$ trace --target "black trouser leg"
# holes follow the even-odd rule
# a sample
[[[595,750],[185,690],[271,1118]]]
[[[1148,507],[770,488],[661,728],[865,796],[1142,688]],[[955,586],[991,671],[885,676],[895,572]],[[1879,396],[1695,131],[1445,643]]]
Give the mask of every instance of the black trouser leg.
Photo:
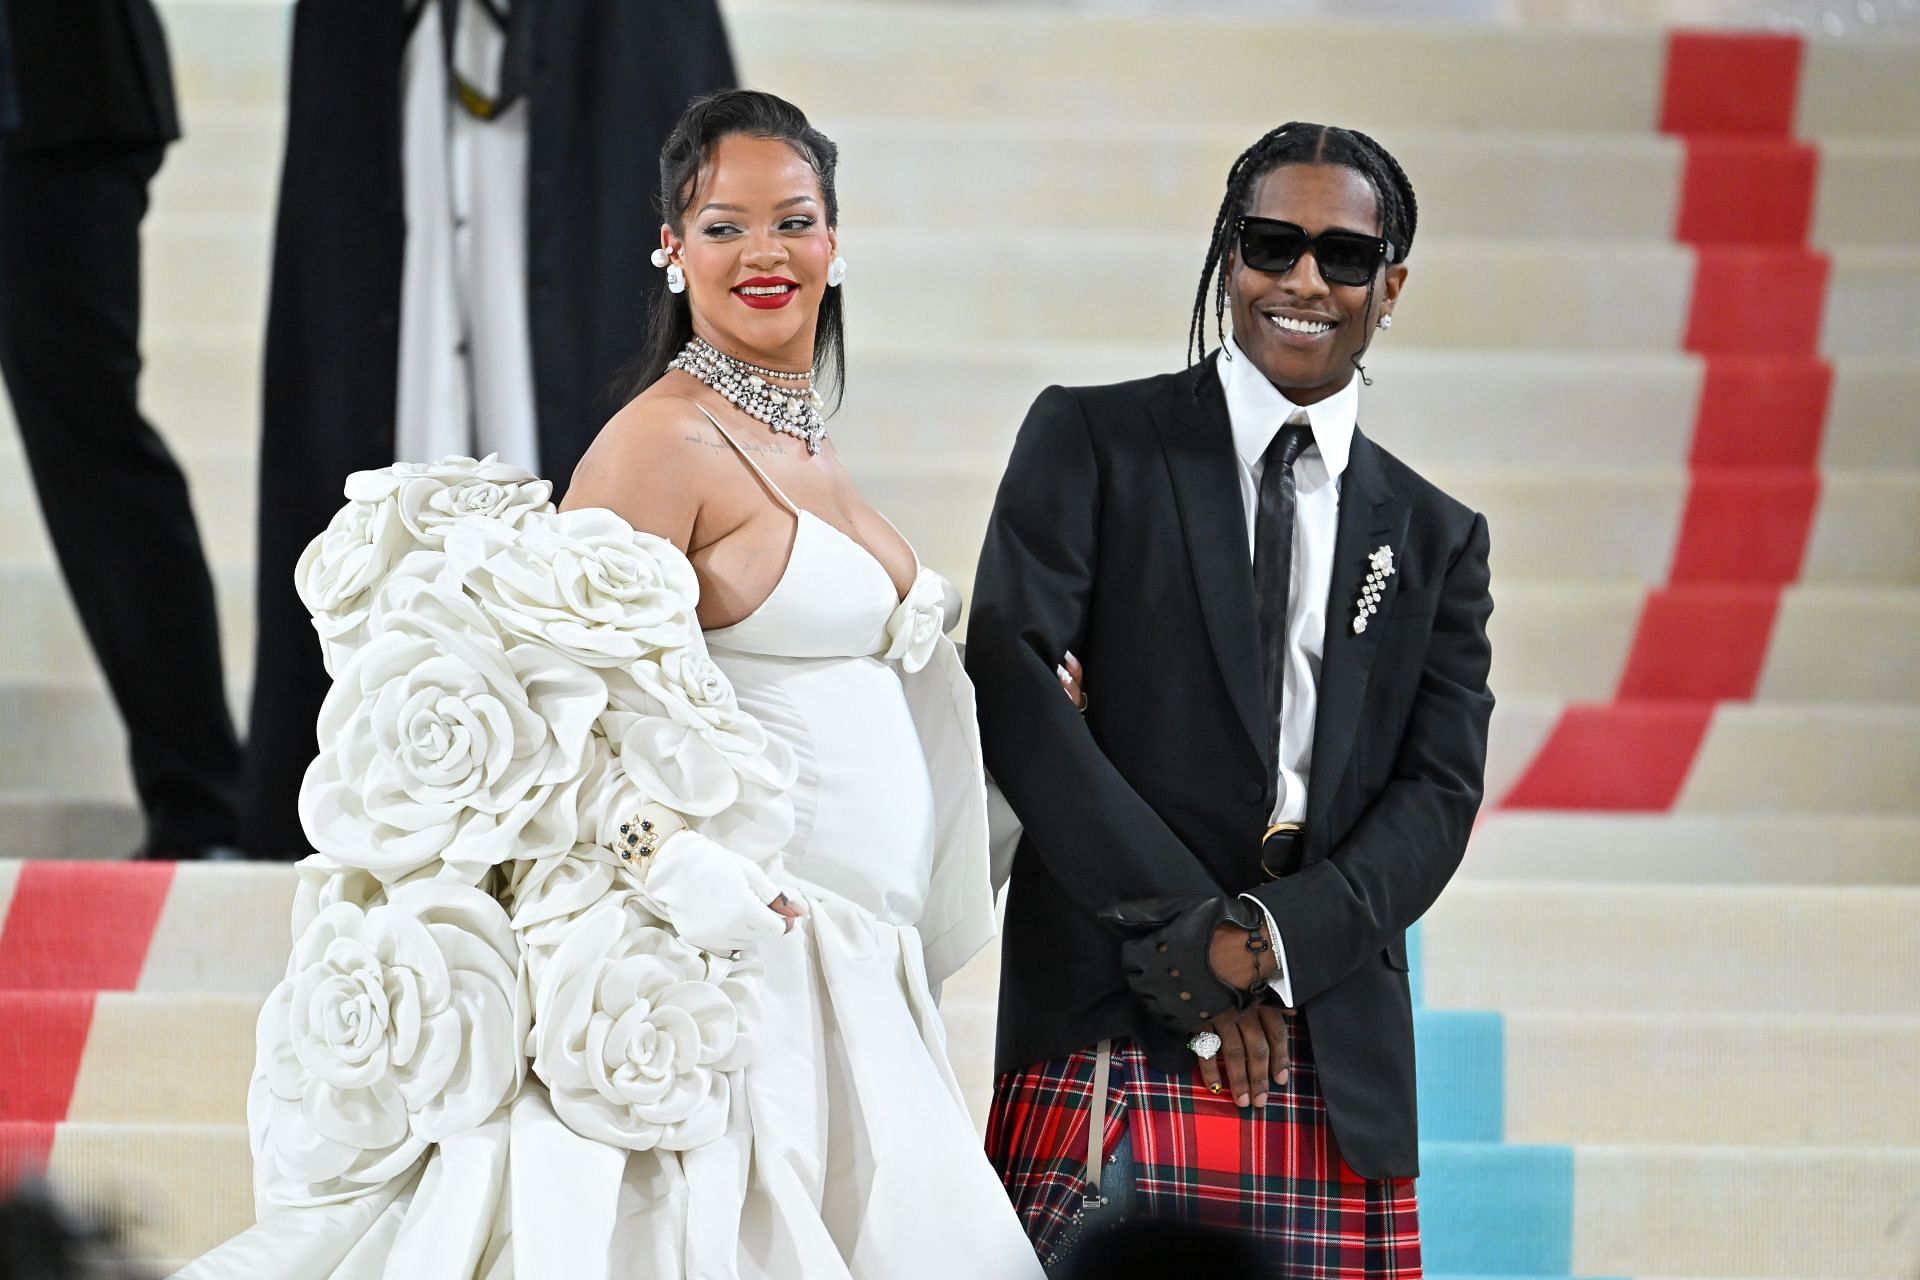
[[[239,746],[226,700],[213,589],[184,477],[162,440],[139,411],[140,226],[163,147],[9,156],[0,161],[0,362],[46,524],[70,593],[127,728],[133,774],[148,826],[147,849],[166,854],[235,843]]]

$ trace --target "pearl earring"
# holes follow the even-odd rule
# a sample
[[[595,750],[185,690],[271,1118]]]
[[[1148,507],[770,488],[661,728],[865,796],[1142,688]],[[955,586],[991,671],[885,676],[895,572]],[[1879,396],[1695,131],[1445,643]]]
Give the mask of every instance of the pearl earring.
[[[837,287],[845,280],[847,272],[847,265],[844,257],[837,255],[829,265],[826,277],[826,282],[829,287]]]
[[[684,292],[686,288],[684,270],[679,264],[671,262],[669,252],[664,246],[651,252],[650,259],[654,266],[665,268],[667,286],[670,292],[677,294]]]
[[[1382,315],[1377,322],[1377,328],[1381,330],[1389,330],[1392,326],[1392,315]]]

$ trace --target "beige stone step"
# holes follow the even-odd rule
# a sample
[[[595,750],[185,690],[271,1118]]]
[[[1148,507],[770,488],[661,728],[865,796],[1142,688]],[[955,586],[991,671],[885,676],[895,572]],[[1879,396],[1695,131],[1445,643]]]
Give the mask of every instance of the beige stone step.
[[[1920,819],[1911,816],[1682,814],[1570,814],[1500,811],[1482,815],[1459,875],[1476,879],[1593,881],[1625,883],[1897,885],[1920,886]]]
[[[1679,352],[1478,351],[1471,355],[1420,348],[1383,348],[1371,365],[1375,385],[1364,392],[1361,424],[1372,436],[1416,466],[1664,468],[1685,467],[1701,390],[1702,362]],[[1163,345],[975,342],[934,349],[869,335],[852,349],[847,400],[830,427],[849,461],[879,456],[1004,458],[1034,397],[1048,384],[1082,385],[1121,381],[1181,367],[1182,356]],[[148,414],[184,460],[208,525],[220,523],[223,546],[252,535],[254,454],[259,427],[259,343],[257,337],[217,329],[161,335],[148,342],[143,396]],[[1821,464],[1834,470],[1920,470],[1920,361],[1861,358],[1838,361],[1823,438]],[[0,397],[0,557],[17,554],[20,522],[38,528],[5,397]]]
[[[206,106],[240,106],[277,109],[284,100],[287,56],[291,35],[291,0],[158,0],[157,7],[168,35],[176,88],[183,105],[186,129],[191,132],[196,109]]]
[[[954,192],[992,192],[996,220],[1012,226],[1075,226],[1188,234],[1216,201],[1230,163],[1249,140],[1245,127],[1200,126],[1178,119],[1128,127],[1109,121],[910,121],[861,114],[816,121],[840,146],[839,195],[848,227],[972,226],[980,211]],[[1684,144],[1664,135],[1536,131],[1519,122],[1509,131],[1438,132],[1397,128],[1388,139],[1421,194],[1424,233],[1441,237],[1505,235],[1660,240],[1673,234],[1682,183]],[[285,121],[279,108],[211,104],[192,111],[187,136],[171,152],[154,189],[154,208],[164,213],[242,215],[266,224],[273,215]],[[1821,145],[1811,242],[1821,246],[1912,243],[1916,231],[1895,212],[1920,200],[1920,145],[1910,139],[1837,139]]]
[[[1451,494],[1488,515],[1498,582],[1657,584],[1666,581],[1689,483],[1685,465],[1612,467],[1591,459],[1582,462],[1573,447],[1530,449],[1534,456],[1560,465],[1512,466],[1447,448],[1444,430],[1414,430],[1403,416],[1397,429],[1391,417],[1378,431],[1383,442]],[[847,442],[846,463],[868,498],[898,522],[926,562],[959,580],[971,574],[1005,461],[1004,447],[960,448],[951,440],[941,452],[864,449],[857,438]],[[1801,576],[1808,584],[1920,585],[1920,543],[1910,532],[1920,525],[1920,468],[1883,465],[1824,473]],[[254,462],[248,449],[218,446],[181,451],[210,558],[223,574],[249,565],[255,524]],[[0,466],[0,564],[53,564],[30,482],[22,470]],[[1462,435],[1475,430],[1470,417],[1448,423]],[[1510,418],[1503,432],[1517,436],[1523,428]]]
[[[1920,587],[1809,585],[1784,592],[1755,696],[1761,701],[1784,703],[1920,703],[1920,666],[1911,661],[1909,637],[1920,629]],[[1639,623],[1646,588],[1636,583],[1594,582],[1554,584],[1518,578],[1496,583],[1496,610],[1489,629],[1496,657],[1491,684],[1505,697],[1605,700],[1618,688]],[[50,565],[0,563],[0,591],[23,620],[0,634],[0,680],[57,682],[93,680],[97,669],[63,581]],[[249,569],[223,566],[216,583],[229,688],[238,696],[248,685],[254,656],[253,580]],[[954,574],[964,593],[971,583],[971,566],[964,560]],[[1833,662],[1834,652],[1847,652],[1848,662]]]
[[[1920,1149],[1893,1147],[1700,1147],[1660,1144],[1578,1145],[1574,1150],[1573,1266],[1577,1275],[1653,1275],[1685,1271],[1720,1277],[1800,1274],[1833,1277],[1876,1277],[1897,1274],[1920,1243],[1920,1224],[1902,1211],[1920,1170]],[[56,1189],[79,1201],[114,1206],[137,1252],[147,1256],[194,1256],[252,1223],[245,1133],[239,1127],[72,1125],[57,1130],[50,1173]]]
[[[247,1091],[256,1053],[254,1029],[261,1005],[260,996],[196,994],[170,995],[102,991],[94,997],[92,1014],[65,1116],[75,1123],[245,1125]],[[45,998],[0,991],[0,1007],[23,1026],[34,1027],[35,1005]]]
[[[1910,1018],[1519,1011],[1503,1019],[1498,1086],[1505,1089],[1505,1141],[1519,1143],[1662,1143],[1742,1145],[1920,1146],[1920,1110],[1906,1105],[1920,1088],[1920,1020]],[[244,1125],[259,1000],[252,996],[99,994],[65,1116],[69,1123]],[[990,1099],[994,1001],[948,992],[941,1003],[950,1052],[965,1090],[983,1104]],[[0,992],[0,1009],[32,1028],[37,998]]]
[[[151,930],[133,989],[146,996],[189,994],[233,996],[259,1002],[284,975],[290,944],[290,923],[296,880],[291,864],[234,862],[212,863],[193,862],[162,868],[147,866],[134,897],[140,904],[137,927]],[[91,890],[88,912],[63,914],[54,927],[38,931],[40,942],[58,954],[65,937],[133,927],[125,917],[129,899],[117,887],[129,864],[54,868],[62,876],[80,875],[80,882],[65,881],[65,891]],[[33,898],[19,896],[23,876],[33,874],[33,864],[0,855],[0,926],[17,910],[30,910]],[[158,872],[167,873],[157,916],[147,923],[152,904],[146,894]],[[21,977],[9,973],[0,989],[31,989]]]
[[[49,563],[0,563],[0,591],[19,620],[0,633],[0,680],[76,681],[99,680],[97,664],[63,579]],[[255,629],[253,606],[255,591],[250,568],[222,565],[215,576],[215,589],[219,613],[223,662],[230,692],[244,691],[250,683]]]
[[[924,230],[846,227],[841,244],[849,260],[848,319],[850,332],[886,332],[895,341],[940,344],[962,339],[1164,343],[1170,358],[1181,352],[1198,276],[1191,244],[1157,233],[983,227],[969,237],[981,260],[966,272],[942,271],[931,290]],[[1396,311],[1395,346],[1467,349],[1670,351],[1681,346],[1693,269],[1691,250],[1661,241],[1422,239],[1408,265],[1415,271]],[[155,215],[147,229],[148,330],[152,335],[255,328],[265,311],[267,228],[240,217]],[[1836,249],[1826,301],[1822,349],[1830,355],[1911,358],[1920,318],[1920,246]]]
[[[1497,881],[1468,876],[1455,880],[1421,924],[1426,1004],[1434,1009],[1582,1012],[1920,1018],[1920,887]],[[272,864],[186,864],[177,869],[137,986],[143,994],[264,996],[285,970],[292,869]],[[998,962],[985,952],[947,985],[942,1005],[991,1009]],[[0,859],[0,920],[10,908],[22,864]],[[77,921],[73,927],[107,927],[114,906],[104,893],[99,920]],[[978,1038],[956,1026],[954,1039],[971,1043]]]
[[[1713,710],[1704,736],[1673,806],[1677,812],[1760,817],[1780,815],[1905,816],[1920,814],[1920,712],[1910,707],[1787,705],[1720,703]],[[1564,709],[1558,700],[1509,698],[1497,705],[1490,731],[1484,784],[1489,808],[1503,799],[1537,756]]]
[[[65,1200],[103,1214],[113,1223],[131,1255],[153,1257],[194,1257],[254,1223],[250,1152],[242,1125],[184,1125],[76,1124],[57,1127],[47,1172],[48,1182]]]
[[[1478,879],[1751,884],[1920,885],[1920,817],[1834,814],[1751,816],[1719,813],[1611,814],[1494,811],[1482,814],[1459,875]],[[92,799],[60,800],[33,793],[0,794],[0,858],[108,860],[122,857],[137,841],[140,817],[131,803]]]
[[[0,859],[101,860],[124,858],[142,843],[145,825],[137,806],[130,802],[89,799],[64,799],[33,791],[0,794]]]
[[[862,15],[859,6],[766,7],[729,4],[737,53],[750,82],[791,96],[820,116],[869,113],[877,101],[911,118],[1257,121],[1268,124],[1301,117],[1353,123],[1377,132],[1409,127],[1651,131],[1659,113],[1665,34],[1652,28],[1628,31],[1443,23],[1413,25],[1304,20],[1249,22],[1242,11],[1089,17],[1069,9],[997,9],[990,24],[957,5],[916,7],[821,50],[840,15]],[[1920,101],[1909,74],[1920,59],[1912,40],[1813,40],[1805,57],[1797,128],[1804,136],[1914,134]],[[898,66],[913,66],[915,93],[901,101],[891,78]],[[1379,73],[1362,84],[1341,73],[1344,66],[1362,58]],[[1265,71],[1274,64],[1290,67],[1284,89],[1276,90]],[[1305,46],[1328,55],[1302,66],[1287,53]],[[1196,96],[1186,88],[1203,82],[1210,91]]]
[[[1684,1273],[1725,1278],[1802,1274],[1841,1278],[1904,1275],[1920,1252],[1920,1219],[1910,1211],[1912,1188],[1920,1182],[1920,1149],[1895,1147],[1867,1150],[1783,1146],[1762,1149],[1623,1144],[1574,1148],[1575,1196],[1571,1274],[1647,1276]]]
[[[1920,1017],[1920,887],[1867,887],[1532,883],[1460,879],[1452,883],[1421,924],[1426,1003],[1433,1008],[1618,1013],[1720,1014]]]
[[[1285,15],[1263,23],[1231,7],[1209,13],[1089,15],[1073,8],[995,6],[990,22],[968,6],[950,3],[887,7],[884,23],[867,4],[729,0],[722,7],[738,61],[751,84],[791,95],[816,116],[908,115],[915,118],[1117,120],[1147,124],[1170,118],[1241,126],[1304,114],[1373,128],[1650,131],[1659,113],[1664,38],[1657,24],[1703,20],[1697,5],[1664,12],[1601,10],[1575,5],[1532,5],[1512,11],[1509,23],[1342,22]],[[161,0],[186,103],[268,105],[281,98],[287,25],[286,0]],[[1900,37],[1828,39],[1815,36],[1804,55],[1796,132],[1808,137],[1920,133],[1915,41]],[[1291,70],[1285,92],[1276,95],[1266,71],[1303,43],[1329,55]],[[1379,72],[1362,85],[1343,73],[1358,58]],[[914,94],[900,93],[899,68],[912,67]]]
[[[841,147],[840,195],[847,228],[974,225],[980,216],[974,202],[954,199],[954,191],[993,193],[996,221],[1019,226],[1072,226],[1111,231],[1153,229],[1185,239],[1204,232],[1204,219],[1218,202],[1231,161],[1252,140],[1248,127],[1199,129],[1179,119],[1131,127],[1109,121],[931,122],[851,116],[820,122]],[[1507,127],[1454,133],[1398,128],[1382,137],[1404,165],[1420,197],[1422,235],[1438,238],[1502,236],[1662,242],[1674,235],[1682,189],[1685,147],[1666,135],[1535,131],[1518,122]],[[1920,144],[1911,139],[1840,139],[1821,144],[1810,242],[1821,247],[1913,244],[1917,230],[1898,211],[1920,202]]]
[[[1677,802],[1678,808],[1705,812],[1898,814],[1920,812],[1920,706],[1725,703],[1719,706]],[[90,677],[59,682],[0,680],[0,720],[21,728],[0,740],[0,792],[43,794],[51,798],[123,801],[131,794],[125,775],[123,735],[105,691]],[[1515,698],[1503,701],[1494,713],[1486,772],[1489,804],[1506,794],[1538,752],[1557,719],[1562,705],[1559,699]],[[243,708],[245,703],[230,689],[230,704]]]
[[[262,226],[271,226],[276,211],[287,114],[279,101],[254,104],[188,101],[183,106],[183,137],[171,147],[151,188],[152,208],[155,213],[214,214],[246,218]]]
[[[1487,515],[1496,581],[1501,582],[1660,584],[1667,580],[1688,488],[1683,470],[1613,470],[1591,467],[1572,472],[1510,468],[1463,468],[1445,460],[1423,472],[1446,491]],[[1825,476],[1800,577],[1807,583],[1920,585],[1920,541],[1909,534],[1920,525],[1920,474],[1855,472]],[[998,461],[957,461],[947,467],[877,458],[850,458],[849,467],[868,497],[888,513],[915,544],[923,561],[952,575],[974,564],[1001,470]]]
[[[1762,702],[1920,703],[1920,665],[1912,661],[1912,636],[1920,631],[1920,589],[1821,586],[1794,587],[1784,591],[1754,697]],[[1545,584],[1525,580],[1496,586],[1496,608],[1489,630],[1495,654],[1491,686],[1507,697],[1553,697],[1594,701],[1610,699],[1619,687],[1639,623],[1646,590],[1639,585]],[[1834,662],[1836,652],[1847,654],[1846,662]]]
[[[1517,1011],[1504,1019],[1505,1142],[1514,1143],[1569,1143],[1779,1146],[1920,1147],[1920,1046],[1920,1020],[1912,1017],[1826,1017],[1809,1010],[1768,1016]]]

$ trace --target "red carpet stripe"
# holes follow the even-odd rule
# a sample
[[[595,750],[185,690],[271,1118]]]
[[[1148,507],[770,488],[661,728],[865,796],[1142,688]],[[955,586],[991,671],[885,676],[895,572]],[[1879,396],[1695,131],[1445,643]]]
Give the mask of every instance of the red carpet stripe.
[[[1507,799],[1506,807],[1571,810],[1659,811],[1671,808],[1710,722],[1713,708],[1710,702],[1624,702],[1602,706],[1570,706],[1562,714],[1544,748]]]
[[[175,866],[167,862],[105,863],[30,862],[21,866],[8,916],[0,930],[0,990],[84,991],[130,990],[136,987]]]
[[[1760,675],[1779,602],[1779,590],[1769,587],[1711,586],[1660,589],[1648,594],[1616,697],[1618,703],[1629,704],[1651,700],[1710,701],[1751,698]],[[1676,793],[1692,755],[1677,761],[1680,777],[1662,782]]]
[[[1752,135],[1783,138],[1792,132],[1803,48],[1797,36],[1761,33],[1683,32],[1669,34],[1659,131],[1676,135]]]
[[[65,1119],[89,1032],[96,996],[91,992],[0,992],[0,1121],[57,1121]]]
[[[1811,146],[1794,140],[1709,137],[1686,138],[1686,166],[1675,238],[1690,244],[1729,244],[1804,245],[1811,226],[1818,152]]]
[[[1670,35],[1661,128],[1684,139],[1686,155],[1675,235],[1695,247],[1696,265],[1685,343],[1706,365],[1690,455],[1690,485],[1666,586],[1648,592],[1614,702],[1566,709],[1502,806],[1512,808],[1664,811],[1678,799],[1718,701],[1751,699],[1762,674],[1783,585],[1798,578],[1819,497],[1818,453],[1833,375],[1818,353],[1828,272],[1827,258],[1804,245],[1811,224],[1818,156],[1815,148],[1791,138],[1803,46],[1790,36],[1677,33]]]
[[[1785,356],[1812,359],[1818,351],[1828,273],[1826,256],[1798,246],[1705,245],[1696,247],[1696,267],[1685,348],[1712,357],[1728,354]]]
[[[1831,366],[1818,358],[1789,360],[1768,356],[1714,355],[1707,363],[1689,463],[1697,472],[1721,468],[1781,468],[1814,475],[1833,376]]]
[[[1819,486],[1817,473],[1789,471],[1752,472],[1707,471],[1694,476],[1669,577],[1673,584],[1746,582],[1752,584],[1785,584],[1797,578],[1812,524]]]
[[[51,1154],[55,1131],[53,1122],[0,1121],[0,1195],[5,1195],[22,1179],[43,1177]]]

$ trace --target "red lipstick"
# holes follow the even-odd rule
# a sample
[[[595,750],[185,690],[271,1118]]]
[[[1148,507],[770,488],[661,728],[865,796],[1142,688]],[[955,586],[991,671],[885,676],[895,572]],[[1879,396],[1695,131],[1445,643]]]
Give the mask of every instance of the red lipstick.
[[[756,309],[776,309],[788,305],[799,292],[798,281],[782,277],[754,277],[741,282],[732,288],[732,294],[745,304]]]

